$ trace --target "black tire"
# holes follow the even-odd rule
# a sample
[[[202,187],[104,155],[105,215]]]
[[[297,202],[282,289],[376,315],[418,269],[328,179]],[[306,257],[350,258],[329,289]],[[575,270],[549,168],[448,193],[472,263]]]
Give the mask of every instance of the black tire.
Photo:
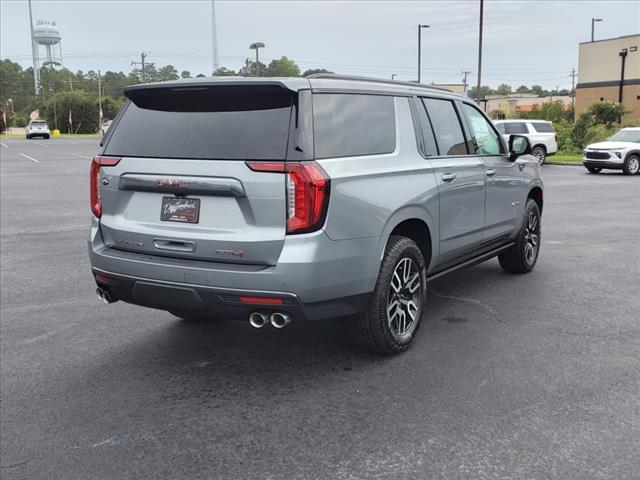
[[[501,266],[507,273],[528,273],[533,270],[537,261],[540,249],[541,233],[541,217],[540,210],[536,202],[532,199],[528,199],[524,211],[524,216],[522,225],[516,239],[516,243],[497,257]],[[535,224],[532,229],[532,214],[535,218]],[[531,244],[535,241],[535,249]],[[528,249],[533,248],[532,252]],[[531,235],[535,235],[534,239]]]
[[[45,134],[44,139],[50,139],[50,135],[46,135]]]
[[[640,174],[640,156],[637,154],[628,155],[623,164],[623,170],[624,174],[629,175],[635,175]]]
[[[26,135],[26,139],[31,139],[31,136],[30,135]]]
[[[545,163],[546,157],[546,151],[545,147],[540,145],[537,145],[533,147],[530,154],[538,158],[538,160],[541,165]]]
[[[361,315],[349,318],[349,329],[352,337],[359,346],[376,353],[393,354],[406,350],[410,345],[418,330],[426,301],[426,263],[420,250],[414,241],[404,236],[391,236],[385,249],[375,289],[367,309]],[[408,267],[408,281],[402,279],[395,271],[404,272]],[[394,305],[393,314],[390,319],[388,309]],[[410,303],[417,307],[411,315]],[[421,283],[411,292],[417,280]]]
[[[600,173],[602,169],[601,168],[591,167],[587,167],[587,171],[588,169],[589,173],[596,174]]]

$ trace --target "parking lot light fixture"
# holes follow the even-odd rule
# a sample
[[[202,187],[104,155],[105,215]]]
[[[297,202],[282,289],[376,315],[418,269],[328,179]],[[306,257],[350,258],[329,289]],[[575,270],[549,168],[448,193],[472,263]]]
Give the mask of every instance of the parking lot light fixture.
[[[591,22],[591,42],[594,42],[594,37],[595,23],[598,22],[602,22],[603,20],[602,18],[598,18],[592,17]]]
[[[265,44],[261,42],[256,42],[251,44],[250,44],[249,48],[255,50],[256,54],[256,68],[257,76],[260,76],[259,52],[259,49],[265,47]]]

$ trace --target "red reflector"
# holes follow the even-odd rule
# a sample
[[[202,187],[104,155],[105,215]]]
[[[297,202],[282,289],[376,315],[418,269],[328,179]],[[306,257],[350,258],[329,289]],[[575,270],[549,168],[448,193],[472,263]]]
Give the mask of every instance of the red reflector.
[[[100,169],[104,166],[116,166],[121,159],[120,157],[113,157],[95,156],[92,160],[90,168],[90,204],[92,213],[99,218],[101,217],[102,211],[100,196],[100,187],[99,183],[100,179]]]
[[[251,170],[259,172],[263,172],[284,173],[285,171],[285,162],[246,162],[246,164]]]
[[[102,274],[96,273],[94,275],[96,282],[103,284],[116,286],[120,285],[120,281]]]
[[[283,298],[263,297],[239,296],[239,300],[243,303],[252,304],[283,304]]]

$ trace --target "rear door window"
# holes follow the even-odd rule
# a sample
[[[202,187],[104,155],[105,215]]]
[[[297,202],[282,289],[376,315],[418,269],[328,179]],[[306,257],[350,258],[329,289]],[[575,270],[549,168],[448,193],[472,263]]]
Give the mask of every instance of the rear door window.
[[[423,98],[423,103],[427,110],[434,132],[440,155],[468,155],[468,151],[460,121],[452,101],[439,99]]]
[[[505,128],[506,134],[524,134],[528,133],[528,129],[525,123],[523,122],[508,122],[510,123],[505,123]]]
[[[555,131],[552,125],[552,124],[544,122],[532,122],[532,125],[536,131],[536,132],[541,133],[554,133]]]
[[[319,159],[339,157],[383,154],[392,153],[396,147],[396,137],[394,97],[390,96],[362,94],[324,93],[315,93],[313,97],[313,106],[315,157]]]
[[[104,153],[108,155],[185,159],[263,160],[285,159],[289,130],[291,107],[294,93],[282,87],[270,86],[211,86],[194,88],[160,88],[131,93],[132,99],[109,138]]]

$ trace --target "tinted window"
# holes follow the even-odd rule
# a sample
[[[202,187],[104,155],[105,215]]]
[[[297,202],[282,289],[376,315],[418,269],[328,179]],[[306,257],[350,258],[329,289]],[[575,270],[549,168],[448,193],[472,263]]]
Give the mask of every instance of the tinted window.
[[[537,132],[546,133],[551,133],[555,132],[554,128],[553,128],[552,124],[548,123],[538,122],[533,122],[532,124],[534,128]]]
[[[428,156],[433,156],[438,155],[438,153],[434,135],[432,127],[430,120],[427,115],[424,105],[420,102],[417,106],[418,117],[422,132],[423,143],[424,147],[424,154]]]
[[[357,94],[313,94],[315,158],[325,158],[392,153],[395,149],[396,143],[394,98],[390,96],[362,95]]]
[[[450,100],[446,100],[423,98],[423,101],[428,113],[435,135],[440,155],[466,155],[468,153],[461,125],[453,104]]]
[[[524,134],[528,133],[528,129],[525,123],[521,122],[511,122],[509,123],[505,123],[505,128],[506,134]]]
[[[139,92],[131,91],[132,99],[108,140],[105,151],[107,155],[170,158],[213,159],[241,160],[254,159],[272,160],[285,158],[287,145],[292,97],[292,92],[279,87],[246,86],[232,87],[215,86],[189,89],[153,89]]]
[[[468,120],[469,126],[475,141],[475,153],[481,155],[496,155],[501,153],[501,144],[497,134],[483,115],[475,108],[467,104],[463,104],[463,109]]]

